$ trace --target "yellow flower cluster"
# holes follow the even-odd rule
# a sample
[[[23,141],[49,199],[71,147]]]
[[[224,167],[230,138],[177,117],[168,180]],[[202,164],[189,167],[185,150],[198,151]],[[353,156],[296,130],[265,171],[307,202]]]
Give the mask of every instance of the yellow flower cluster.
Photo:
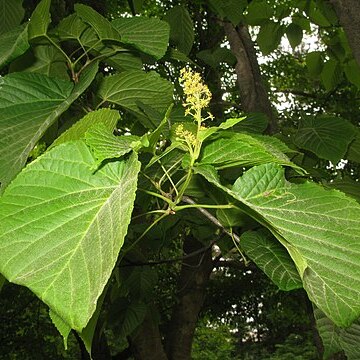
[[[183,124],[179,124],[181,125],[178,125],[175,132],[178,137],[185,140],[186,142],[187,143],[192,146],[195,146],[196,142],[196,138],[194,134],[188,130],[185,130]]]
[[[180,72],[180,77],[179,81],[183,84],[184,91],[186,98],[184,105],[185,108],[186,106],[185,115],[189,114],[196,118],[200,122],[199,115],[201,118],[201,110],[205,108],[209,105],[211,98],[211,93],[207,85],[203,83],[202,79],[200,74],[189,69],[183,68]]]

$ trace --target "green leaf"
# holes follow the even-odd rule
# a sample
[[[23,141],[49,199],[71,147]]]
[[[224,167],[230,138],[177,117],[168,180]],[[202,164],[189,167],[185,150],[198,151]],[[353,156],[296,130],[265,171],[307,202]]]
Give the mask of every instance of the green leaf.
[[[78,40],[81,45],[86,49],[94,56],[102,56],[108,65],[114,68],[119,71],[134,70],[141,70],[143,66],[142,61],[138,54],[130,50],[123,48],[118,45],[111,45],[107,46],[102,43],[93,28],[87,28],[81,35]]]
[[[7,64],[21,55],[26,52],[29,47],[27,31],[28,31],[26,26],[20,26],[8,32],[4,33],[0,35],[0,68]]]
[[[231,134],[231,137],[218,139],[203,147],[202,154],[200,160],[200,164],[206,164],[213,165],[217,168],[224,168],[236,166],[252,166],[272,162],[297,168],[281,150],[287,149],[285,143],[280,151],[278,143],[282,144],[279,140],[275,142],[271,137],[257,135],[258,137],[251,135],[238,133],[236,134]]]
[[[157,272],[153,269],[145,266],[143,267],[137,268],[132,271],[125,281],[127,286],[131,293],[131,295],[138,299],[147,299],[153,294],[155,286],[156,286],[158,281]]]
[[[326,187],[337,189],[352,197],[358,201],[360,204],[360,183],[359,181],[355,181],[350,177],[346,177],[343,179],[336,179],[332,182],[328,183],[325,184]]]
[[[125,44],[131,45],[137,49],[158,59],[162,58],[165,54],[169,43],[169,31],[170,33],[169,25],[164,21],[155,18],[137,17],[131,18],[119,18],[112,21],[113,27],[117,29],[121,36],[121,41]]]
[[[108,283],[98,300],[97,303],[96,309],[91,318],[86,326],[79,335],[81,338],[89,355],[91,356],[91,352],[92,344],[96,328],[101,311],[102,307],[107,291],[108,287]]]
[[[278,47],[280,43],[282,37],[284,33],[284,27],[278,23],[271,21],[269,21],[264,24],[261,27],[256,40],[259,47],[263,54],[264,55],[268,55]]]
[[[310,151],[316,154],[318,157],[329,160],[334,164],[337,164],[345,155],[349,145],[354,138],[354,128],[352,124],[346,120],[336,117],[307,117],[302,119],[302,121],[294,139],[294,143],[299,147]]]
[[[99,86],[98,93],[101,98],[105,101],[117,104],[133,112],[138,116],[143,117],[143,113],[140,109],[138,103],[141,102],[152,107],[159,112],[163,114],[172,102],[172,98],[173,86],[167,81],[161,78],[157,73],[153,72],[146,73],[142,71],[128,71],[116,75],[105,77]]]
[[[247,5],[247,0],[210,0],[210,6],[214,12],[218,14],[222,18],[230,20],[234,26],[238,25],[243,18],[243,12]]]
[[[341,346],[344,350],[348,360],[356,360],[360,358],[360,349],[359,345],[360,337],[360,319],[356,319],[358,320],[352,324],[349,328],[340,330],[340,342]]]
[[[319,76],[321,73],[323,66],[323,58],[322,60],[323,53],[319,51],[313,51],[315,52],[310,52],[306,54],[306,61],[307,69],[310,75],[315,76]]]
[[[101,41],[106,41],[106,40],[110,41],[121,42],[121,36],[112,24],[104,17],[90,7],[82,4],[75,4],[74,8],[75,8],[76,13],[82,20],[90,25],[95,31]]]
[[[266,129],[268,126],[268,120],[267,116],[263,113],[247,113],[246,115],[246,119],[245,119],[235,126],[236,131],[240,132],[257,133],[263,133]]]
[[[194,29],[193,23],[188,11],[184,6],[179,5],[171,8],[167,13],[164,18],[170,25],[170,38],[172,42],[176,45],[177,49],[186,55],[189,55],[194,42]]]
[[[2,275],[0,273],[0,293],[3,287],[6,282],[6,278]]]
[[[259,230],[261,231],[248,231],[241,235],[240,242],[241,248],[245,251],[247,256],[278,286],[280,290],[289,291],[295,289],[302,288],[302,282],[294,263],[286,249],[267,231]]]
[[[135,196],[137,177],[140,167],[135,154],[128,161],[114,162],[105,165],[94,174],[93,169],[97,162],[83,141],[62,144],[41,156],[29,165],[25,169],[6,190],[0,201],[0,270],[9,281],[28,287],[67,323],[75,330],[80,331],[87,325],[96,308],[96,304],[110,276],[124,240],[131,217]]]
[[[320,309],[316,308],[314,310],[314,314],[316,322],[316,327],[321,337],[324,348],[324,359],[326,359],[332,355],[342,351],[342,348],[340,344],[339,333],[339,329]]]
[[[22,0],[0,0],[0,35],[7,32],[14,30],[21,22],[24,16],[25,11],[22,6]]]
[[[359,66],[355,60],[354,58],[344,65],[344,72],[349,82],[350,82],[359,88],[360,88],[360,70]]]
[[[221,63],[226,63],[232,66],[236,65],[236,59],[234,55],[232,53],[230,49],[223,48],[219,47],[216,47],[215,50],[209,49],[198,52],[196,56],[207,64],[214,68],[218,68]]]
[[[78,14],[74,13],[63,19],[59,24],[56,29],[57,36],[62,40],[77,40],[78,42],[82,42],[80,40],[81,36],[86,29],[87,29],[88,25],[84,23],[78,15]]]
[[[100,123],[104,125],[107,130],[113,131],[117,123],[120,118],[119,111],[113,110],[107,108],[103,108],[96,111],[90,112],[77,122],[70,128],[59,136],[53,143],[50,148],[58,145],[65,142],[75,140],[79,140],[85,138],[85,133],[90,127]]]
[[[255,26],[256,25],[261,25],[268,20],[274,15],[274,8],[269,4],[265,1],[251,1],[247,9],[247,14],[245,17],[247,24]]]
[[[56,328],[59,332],[63,338],[65,351],[66,349],[67,351],[67,340],[69,335],[71,331],[71,327],[55,312],[50,309],[49,311],[49,315],[52,321]]]
[[[216,218],[220,221],[223,226],[229,228],[237,226],[244,226],[248,223],[249,217],[242,211],[239,209],[235,208],[233,209],[217,209],[216,212]]]
[[[117,137],[113,135],[113,131],[108,129],[104,124],[100,123],[92,127],[87,131],[85,136],[87,145],[91,148],[99,164],[106,159],[111,159],[118,158],[130,152],[140,144],[140,138],[134,135],[126,136],[119,136]]]
[[[360,304],[358,300],[360,296],[360,205],[354,200],[335,190],[329,191],[320,186],[313,183],[306,183],[299,185],[287,183],[284,176],[284,169],[272,163],[253,167],[235,182],[231,189],[222,185],[215,169],[209,165],[196,167],[195,171],[242,203],[247,213],[269,229],[287,249],[295,263],[309,297],[337,326],[349,326],[360,314]]]
[[[122,301],[115,302],[116,308],[112,311],[111,316],[109,320],[110,326],[112,326],[117,338],[125,340],[130,335],[135,331],[138,326],[142,324],[146,316],[148,309],[147,305],[141,301],[134,301],[130,303],[121,299]]]
[[[286,34],[290,44],[293,49],[300,45],[303,37],[303,32],[302,28],[299,25],[292,23],[288,25],[286,29]]]
[[[355,360],[359,359],[360,355],[359,340],[360,342],[360,319],[358,319],[349,327],[345,329],[337,327],[320,309],[314,309],[314,315],[316,320],[316,324],[324,345],[324,358],[327,358],[332,355],[344,350],[347,360]]]
[[[321,74],[321,79],[326,91],[330,91],[334,89],[340,82],[342,78],[342,71],[340,65],[336,60],[332,59],[329,59],[324,65]]]
[[[358,129],[355,133],[355,137],[354,141],[352,141],[349,147],[348,152],[346,158],[350,160],[355,162],[360,163],[360,132]]]
[[[48,27],[51,22],[50,10],[51,0],[42,0],[37,6],[34,11],[30,19],[28,27],[28,39],[33,40],[39,37],[47,36],[47,31]]]
[[[51,45],[39,45],[32,48],[32,52],[29,52],[17,59],[12,63],[10,68],[11,72],[31,72],[40,73],[46,75],[50,77],[55,77],[64,79],[69,80],[68,69],[66,65],[66,60],[64,56],[55,46]]]
[[[136,54],[130,51],[127,52],[123,51],[110,56],[105,59],[106,63],[115,69],[119,72],[126,71],[138,70],[142,70],[143,66],[143,63],[140,57]],[[99,49],[99,54],[106,55],[107,51],[110,53],[112,50],[104,48],[105,49]]]
[[[93,63],[83,71],[79,81],[74,88],[72,83],[48,77],[40,74],[30,73],[16,73],[0,78],[0,179],[2,190],[12,180],[25,164],[29,153],[45,132],[54,122],[85,90],[90,84],[94,78],[97,72],[98,63]]]
[[[219,130],[225,130],[230,128],[234,126],[245,119],[246,119],[246,117],[242,117],[240,118],[232,118],[228,119],[220,124],[218,127],[212,127],[201,129],[200,130],[198,134],[198,136],[199,140],[203,141],[210,136],[215,133]]]

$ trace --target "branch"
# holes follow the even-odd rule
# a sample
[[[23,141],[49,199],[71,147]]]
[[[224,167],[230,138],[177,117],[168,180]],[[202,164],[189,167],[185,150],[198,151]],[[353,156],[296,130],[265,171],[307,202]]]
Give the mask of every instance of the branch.
[[[233,233],[228,230],[221,224],[217,218],[213,216],[210,212],[203,208],[197,208],[197,210],[201,212],[206,218],[222,230],[222,232],[226,234],[232,238],[238,243],[240,243],[240,239],[238,235]],[[196,205],[196,202],[189,197],[187,196],[182,196],[182,201],[189,204]]]
[[[140,266],[151,266],[165,264],[171,263],[178,262],[188,259],[197,255],[205,252],[213,246],[219,240],[220,236],[218,236],[206,246],[199,249],[195,251],[181,257],[166,259],[162,259],[155,261],[139,262],[135,262],[125,258],[123,259],[129,263],[130,264],[126,264],[120,265],[118,267]]]

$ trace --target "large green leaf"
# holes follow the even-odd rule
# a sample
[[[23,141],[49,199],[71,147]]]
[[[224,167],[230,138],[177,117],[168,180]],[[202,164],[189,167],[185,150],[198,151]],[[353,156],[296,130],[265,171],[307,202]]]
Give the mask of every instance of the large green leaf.
[[[112,24],[117,30],[120,33],[122,42],[133,46],[143,52],[153,56],[157,59],[159,59],[164,56],[168,46],[170,29],[168,24],[164,21],[155,18],[137,17],[131,18],[119,18],[113,21]]]
[[[231,137],[227,138],[221,138],[210,143],[203,148],[202,155],[200,159],[200,164],[208,164],[216,166],[216,168],[223,168],[235,166],[249,166],[258,165],[271,162],[275,162],[281,164],[296,167],[281,150],[287,149],[286,145],[281,143],[280,141],[267,136],[243,134],[231,134]],[[280,147],[279,143],[283,145],[280,151],[279,147]]]
[[[87,29],[88,25],[83,21],[81,19],[76,13],[74,13],[63,19],[59,24],[56,29],[56,32],[58,36],[61,40],[77,40],[79,43],[82,33]]]
[[[274,14],[274,8],[269,4],[265,1],[251,1],[247,9],[247,14],[245,17],[247,24],[252,25],[260,25],[262,24],[271,18]]]
[[[235,128],[238,132],[259,133],[261,133],[260,134],[264,132],[268,126],[268,120],[267,116],[263,113],[247,113],[246,115],[246,119],[245,119],[240,123],[235,126]]]
[[[295,144],[301,148],[311,151],[321,158],[331,160],[333,164],[337,164],[339,160],[344,157],[349,145],[354,138],[355,134],[353,125],[346,120],[336,117],[321,117],[317,118],[313,117],[305,117],[301,123],[294,139]]]
[[[107,293],[108,286],[111,281],[105,287],[105,288],[102,294],[98,300],[97,303],[96,309],[91,318],[86,326],[79,335],[84,343],[85,347],[87,351],[90,355],[91,357],[91,352],[92,344],[95,332],[101,312],[103,303],[106,295]]]
[[[300,45],[303,37],[303,32],[302,28],[298,25],[294,23],[292,23],[288,25],[286,29],[286,33],[288,40],[290,44],[293,49]]]
[[[27,31],[27,27],[20,26],[10,31],[0,35],[0,68],[18,57],[24,53],[29,47]]]
[[[139,102],[152,107],[162,114],[167,110],[172,101],[172,96],[173,88],[172,84],[162,78],[155,72],[146,73],[142,71],[128,71],[115,75],[106,77],[101,83],[98,90],[100,96],[103,100],[117,104],[133,112],[139,116],[144,116],[139,107]]]
[[[105,45],[100,40],[98,36],[93,28],[87,28],[82,32],[80,37],[77,38],[78,42],[94,56],[102,56],[107,64],[119,71],[134,70],[142,70],[142,61],[138,54],[131,50],[123,48],[119,45],[115,45],[111,44]],[[74,35],[79,35],[75,31]],[[73,30],[77,31],[76,28]]]
[[[279,46],[281,39],[284,33],[284,26],[272,21],[269,21],[262,25],[256,39],[258,45],[263,54],[266,55],[270,54],[273,51]]]
[[[12,63],[10,68],[11,72],[33,72],[40,73],[46,75],[50,77],[55,77],[63,79],[69,80],[68,69],[66,64],[66,60],[64,56],[55,46],[51,45],[39,45],[32,48],[32,52],[28,52],[21,57],[17,59]]]
[[[25,164],[28,156],[31,150],[49,127],[80,95],[90,84],[94,78],[97,72],[97,64],[93,63],[83,72],[79,82],[74,88],[72,83],[48,77],[40,74],[30,73],[18,73],[10,74],[0,79],[0,180],[2,189],[12,180]]]
[[[29,41],[40,37],[46,36],[48,27],[51,22],[50,10],[51,0],[42,0],[37,6],[34,11],[30,19],[28,27],[28,35]]]
[[[25,11],[22,6],[22,0],[0,0],[0,34],[2,34],[10,31],[17,27],[21,22],[24,16]]]
[[[247,5],[247,0],[226,0],[228,1],[220,0],[210,0],[209,2],[213,12],[217,13],[220,17],[225,18],[231,21],[235,27],[238,24],[243,17],[243,12]]]
[[[179,5],[175,6],[168,11],[164,19],[170,24],[170,39],[183,54],[188,55],[190,52],[194,42],[194,33],[193,24],[192,20],[188,11],[185,7]]]
[[[358,64],[354,58],[344,65],[344,72],[348,80],[359,88],[360,88],[360,68]]]
[[[360,182],[356,181],[355,181],[349,176],[347,177],[342,178],[344,179],[335,179],[335,180],[324,185],[328,187],[337,189],[354,198],[360,203]]]
[[[6,282],[6,278],[2,275],[0,273],[0,293],[3,287]]]
[[[91,127],[86,133],[86,141],[87,145],[91,148],[95,156],[99,163],[106,159],[111,159],[120,157],[128,153],[138,146],[136,145],[140,144],[139,137],[134,135],[124,136],[119,136],[117,137],[113,135],[113,131],[108,129],[103,123],[100,123],[95,126]]]
[[[340,65],[338,61],[332,58],[330,58],[324,65],[322,69],[321,75],[321,79],[326,91],[330,91],[335,88],[336,85],[339,84],[342,78],[342,70]]]
[[[104,125],[107,130],[113,131],[120,117],[119,111],[108,109],[109,108],[104,108],[96,111],[92,111],[86,115],[58,137],[51,146],[52,147],[68,141],[79,140],[85,138],[85,133],[90,127],[100,123]]]
[[[67,349],[67,340],[69,335],[71,331],[71,327],[55,312],[50,309],[49,311],[49,315],[54,325],[59,332],[63,338],[65,350]]]
[[[236,181],[231,189],[222,185],[215,169],[208,165],[195,168],[196,172],[204,176],[207,180],[223,190],[242,203],[248,213],[270,230],[287,249],[296,265],[310,299],[335,323],[340,326],[349,326],[360,314],[360,205],[354,200],[335,190],[326,190],[321,186],[311,183],[297,185],[286,182],[284,175],[284,169],[275,164],[266,164],[252,168]]]
[[[342,349],[340,344],[339,333],[339,329],[320,309],[316,308],[314,310],[314,314],[316,321],[316,326],[320,336],[321,336],[324,347],[324,359],[326,359],[333,354],[340,352]]]
[[[59,145],[30,164],[14,181],[6,190],[0,201],[0,270],[9,281],[28,287],[73,329],[80,331],[86,326],[96,308],[97,301],[109,279],[125,237],[132,212],[140,163],[134,154],[126,161],[108,163],[95,173],[93,171],[96,161],[84,142],[78,141]]]
[[[347,360],[356,360],[360,358],[360,349],[359,345],[360,337],[360,318],[349,327],[344,329],[338,327],[319,309],[315,309],[314,312],[317,328],[324,344],[324,357],[326,360],[330,356],[343,350],[345,352]]]
[[[90,25],[95,31],[99,37],[100,40],[120,42],[121,38],[120,34],[118,32],[107,19],[90,7],[82,4],[75,4],[75,9],[76,13],[82,20]]]
[[[226,48],[217,47],[214,49],[209,49],[198,52],[196,56],[207,64],[216,69],[217,68],[223,63],[226,63],[232,66],[236,65],[236,59],[234,55],[232,54],[231,50]]]
[[[360,131],[359,129],[355,129],[357,130],[355,133],[355,138],[351,143],[348,149],[348,152],[346,158],[352,161],[354,161],[360,163]]]
[[[306,54],[306,61],[307,69],[310,75],[319,77],[323,67],[323,53],[319,51],[313,51],[315,52],[310,52]]]
[[[240,246],[245,251],[247,256],[279,287],[279,289],[287,291],[299,288],[302,288],[302,282],[294,263],[287,251],[269,232],[261,230],[262,231],[248,231],[241,235],[240,242]]]

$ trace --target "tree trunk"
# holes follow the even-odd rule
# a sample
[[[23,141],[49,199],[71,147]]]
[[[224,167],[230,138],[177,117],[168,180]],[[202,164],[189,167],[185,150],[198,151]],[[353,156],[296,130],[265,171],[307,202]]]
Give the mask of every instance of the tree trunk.
[[[204,253],[199,254],[188,259],[183,262],[178,283],[178,302],[174,309],[170,323],[170,327],[166,341],[166,349],[169,360],[189,360],[191,355],[191,351],[194,334],[199,313],[203,305],[205,294],[206,286],[213,268],[213,264],[211,254],[211,248]],[[204,246],[193,237],[187,237],[184,241],[184,253],[188,254],[193,252]]]
[[[158,325],[154,320],[149,312],[144,321],[138,330],[135,336],[131,338],[130,343],[131,349],[135,360],[167,360],[167,357],[165,353]]]
[[[225,22],[223,25],[224,27],[225,33],[229,41],[231,50],[237,60],[237,63],[235,67],[242,105],[243,110],[246,112],[262,112],[268,117],[269,123],[268,132],[273,134],[276,130],[276,123],[273,111],[260,71],[257,59],[256,52],[247,27],[243,25],[239,25],[235,27],[230,23]]]
[[[331,5],[332,4],[339,19],[339,21],[344,30],[348,40],[351,48],[353,52],[354,57],[360,67],[360,0],[330,0]]]

